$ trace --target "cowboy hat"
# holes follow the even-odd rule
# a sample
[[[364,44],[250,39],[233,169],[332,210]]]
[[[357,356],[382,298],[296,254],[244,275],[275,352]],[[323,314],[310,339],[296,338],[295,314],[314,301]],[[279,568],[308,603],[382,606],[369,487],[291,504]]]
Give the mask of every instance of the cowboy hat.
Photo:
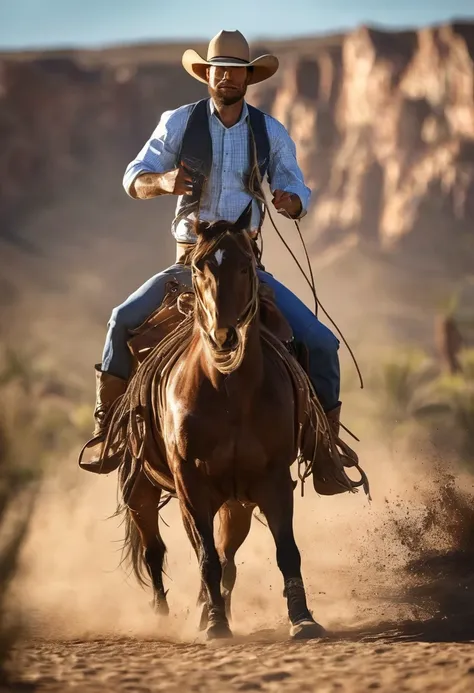
[[[249,84],[255,84],[269,78],[277,71],[279,64],[278,59],[272,55],[263,55],[250,62],[250,52],[248,43],[244,36],[238,31],[227,31],[223,30],[210,41],[206,60],[195,51],[191,49],[185,51],[182,58],[183,67],[192,76],[202,82],[207,83],[206,74],[207,67],[212,66],[235,67],[252,67],[253,69],[250,79]]]

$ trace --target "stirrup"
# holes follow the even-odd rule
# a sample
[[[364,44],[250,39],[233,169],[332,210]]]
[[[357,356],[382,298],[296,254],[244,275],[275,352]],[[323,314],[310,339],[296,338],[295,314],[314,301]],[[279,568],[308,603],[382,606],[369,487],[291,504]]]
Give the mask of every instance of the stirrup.
[[[99,474],[107,474],[116,470],[119,466],[121,461],[122,451],[118,451],[109,455],[108,457],[103,458],[98,451],[98,459],[84,463],[83,458],[85,451],[89,449],[104,443],[106,437],[106,433],[102,433],[92,437],[89,441],[87,441],[80,451],[78,459],[78,464],[83,470]]]
[[[353,489],[363,487],[370,500],[370,492],[368,478],[364,470],[360,467],[359,460],[357,453],[346,443],[338,436],[336,438],[336,445],[341,449],[340,458],[345,468],[356,468],[361,477],[359,481],[354,481],[348,477]]]

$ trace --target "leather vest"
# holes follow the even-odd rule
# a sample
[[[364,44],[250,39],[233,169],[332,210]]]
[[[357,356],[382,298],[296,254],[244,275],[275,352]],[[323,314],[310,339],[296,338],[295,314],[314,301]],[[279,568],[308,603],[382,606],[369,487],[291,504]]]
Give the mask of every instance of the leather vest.
[[[193,184],[193,193],[183,198],[180,211],[175,223],[180,219],[186,217],[194,211],[198,216],[201,197],[210,174],[213,162],[212,141],[209,126],[209,114],[208,105],[209,99],[204,99],[194,104],[190,113],[181,146],[178,162],[184,162],[192,172]],[[249,193],[254,197],[253,193],[249,186],[250,174],[254,160],[254,149],[252,139],[253,134],[257,156],[257,160],[261,178],[263,180],[268,171],[270,155],[270,143],[265,122],[265,113],[247,103],[249,118],[249,170],[245,178],[245,185]],[[257,199],[260,209],[261,224],[263,223],[264,205]]]

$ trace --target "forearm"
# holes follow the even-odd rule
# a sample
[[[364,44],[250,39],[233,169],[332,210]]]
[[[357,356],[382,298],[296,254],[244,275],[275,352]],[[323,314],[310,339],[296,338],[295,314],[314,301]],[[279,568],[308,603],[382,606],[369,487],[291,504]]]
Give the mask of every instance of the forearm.
[[[161,195],[173,193],[174,181],[176,176],[170,175],[175,172],[157,173],[151,173],[147,172],[139,175],[133,182],[129,190],[130,195],[136,199],[151,199]]]
[[[268,173],[272,189],[281,190],[291,196],[291,204],[287,209],[287,214],[295,219],[301,218],[306,214],[311,194],[310,189],[305,185],[303,175],[296,158],[296,147],[285,128],[274,119],[270,119],[269,123],[272,140],[272,148]]]

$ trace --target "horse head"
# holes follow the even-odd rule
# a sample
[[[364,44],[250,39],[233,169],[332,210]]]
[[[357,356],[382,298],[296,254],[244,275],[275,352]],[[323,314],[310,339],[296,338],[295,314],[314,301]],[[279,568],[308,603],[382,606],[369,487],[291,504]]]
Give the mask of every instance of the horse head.
[[[212,224],[201,222],[196,225],[197,242],[192,261],[193,286],[196,294],[196,316],[202,331],[208,340],[213,351],[221,354],[235,352],[242,344],[248,327],[256,313],[258,305],[258,281],[256,269],[256,259],[248,233],[251,210],[250,204],[235,224],[220,220]]]

